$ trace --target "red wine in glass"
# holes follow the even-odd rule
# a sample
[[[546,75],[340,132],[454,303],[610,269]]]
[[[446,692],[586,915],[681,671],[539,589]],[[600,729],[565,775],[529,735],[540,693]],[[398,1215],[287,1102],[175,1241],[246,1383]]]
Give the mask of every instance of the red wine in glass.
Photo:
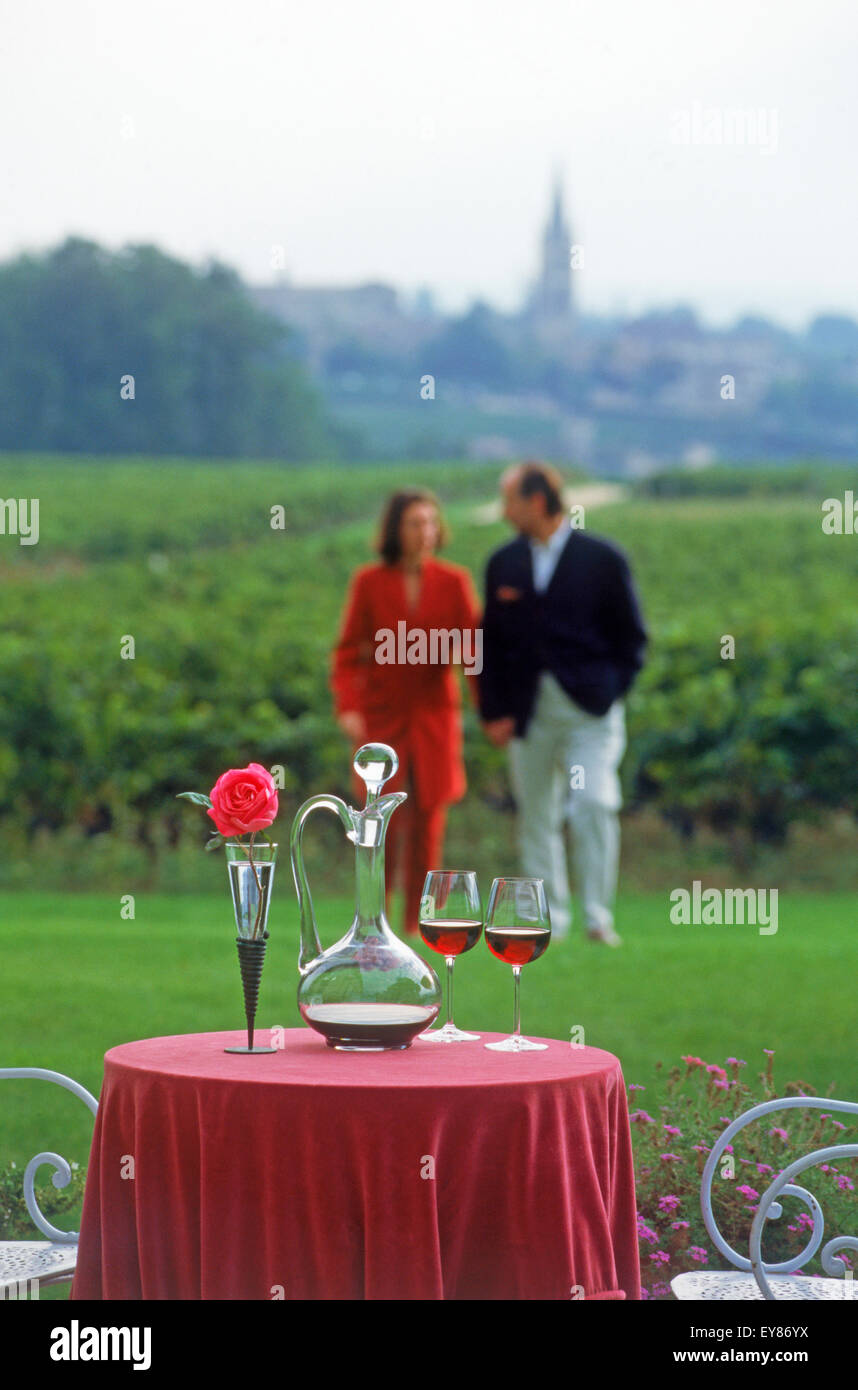
[[[482,920],[458,919],[421,919],[419,925],[421,936],[427,946],[431,949],[445,956],[457,956],[473,948],[478,941],[482,928]]]
[[[514,979],[514,1033],[500,1042],[485,1044],[488,1049],[507,1052],[520,1052],[547,1049],[547,1044],[523,1038],[520,1032],[520,968],[538,959],[547,948],[550,941],[550,917],[543,880],[532,878],[496,878],[492,884],[486,918],[485,939],[492,954],[512,967]]]
[[[486,943],[493,954],[506,963],[513,966],[521,966],[532,962],[539,958],[548,947],[551,933],[549,928],[539,928],[510,926],[486,928]]]
[[[482,907],[475,873],[468,871],[431,871],[426,875],[420,909],[419,926],[422,939],[429,948],[445,957],[447,966],[447,999],[446,1022],[442,1027],[419,1035],[423,1040],[435,1042],[458,1042],[479,1040],[478,1035],[469,1034],[457,1028],[453,1020],[453,969],[456,957],[476,946],[482,930]]]

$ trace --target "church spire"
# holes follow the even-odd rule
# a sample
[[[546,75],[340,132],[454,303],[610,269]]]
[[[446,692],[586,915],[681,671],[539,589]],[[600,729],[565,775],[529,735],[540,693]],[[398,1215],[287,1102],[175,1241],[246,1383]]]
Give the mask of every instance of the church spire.
[[[571,233],[565,216],[561,176],[555,173],[550,212],[542,235],[542,253],[540,274],[532,299],[532,312],[535,318],[545,324],[559,326],[565,322],[570,323],[574,316],[570,259],[572,243]]]
[[[559,174],[555,174],[552,210],[549,225],[552,232],[565,232],[565,221],[563,205],[562,182]]]

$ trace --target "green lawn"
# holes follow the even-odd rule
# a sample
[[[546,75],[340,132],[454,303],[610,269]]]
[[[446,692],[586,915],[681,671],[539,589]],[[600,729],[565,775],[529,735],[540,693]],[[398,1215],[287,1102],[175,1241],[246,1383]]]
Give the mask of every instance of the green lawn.
[[[858,898],[849,894],[780,894],[778,934],[762,937],[754,926],[674,926],[669,921],[667,892],[623,895],[617,913],[625,944],[618,951],[595,946],[576,936],[556,944],[522,976],[523,1031],[565,1039],[576,1024],[584,1027],[586,1042],[619,1055],[627,1081],[645,1085],[648,1108],[656,1101],[658,1061],[670,1067],[684,1052],[721,1062],[730,1055],[746,1059],[750,1070],[764,1066],[763,1048],[775,1048],[778,1085],[801,1078],[823,1093],[832,1082],[839,1096],[858,1099],[858,1051],[855,1028],[854,969]],[[104,1050],[139,1037],[241,1027],[243,1010],[226,883],[221,896],[137,895],[135,920],[122,920],[118,895],[0,894],[3,972],[0,1066],[38,1065],[68,1073],[99,1094]],[[86,1163],[91,1127],[86,1109],[70,1095],[37,1082],[10,1081],[3,1083],[0,1134],[0,1164],[25,1162],[40,1148],[58,1148],[67,1158]],[[297,1025],[297,904],[285,872],[272,905],[270,946],[262,985],[259,1026]],[[512,1022],[512,976],[481,944],[457,965],[456,1022],[471,1029],[505,1030]],[[329,945],[351,921],[351,901],[325,897],[317,883],[321,937]]]

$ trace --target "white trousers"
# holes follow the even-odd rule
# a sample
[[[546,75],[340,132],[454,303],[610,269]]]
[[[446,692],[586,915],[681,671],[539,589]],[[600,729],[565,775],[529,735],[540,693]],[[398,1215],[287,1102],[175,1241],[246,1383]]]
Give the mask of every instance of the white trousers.
[[[612,927],[618,870],[620,834],[618,814],[622,801],[618,770],[626,745],[624,702],[617,700],[604,716],[591,716],[574,703],[548,671],[542,673],[534,711],[525,737],[509,742],[510,770],[518,814],[518,835],[522,874],[544,879],[553,929],[559,937],[568,932],[572,919],[564,830],[566,820],[571,821],[577,889],[587,929]]]

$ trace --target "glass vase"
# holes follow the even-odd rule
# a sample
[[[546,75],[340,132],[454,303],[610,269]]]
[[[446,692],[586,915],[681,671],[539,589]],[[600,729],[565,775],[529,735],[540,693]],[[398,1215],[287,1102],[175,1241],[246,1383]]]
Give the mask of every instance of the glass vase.
[[[246,1046],[225,1047],[225,1052],[247,1054],[272,1054],[276,1048],[254,1046],[254,1027],[268,934],[267,923],[278,844],[241,842],[237,840],[226,842],[225,849],[237,936],[236,940],[243,990],[248,1040]]]

